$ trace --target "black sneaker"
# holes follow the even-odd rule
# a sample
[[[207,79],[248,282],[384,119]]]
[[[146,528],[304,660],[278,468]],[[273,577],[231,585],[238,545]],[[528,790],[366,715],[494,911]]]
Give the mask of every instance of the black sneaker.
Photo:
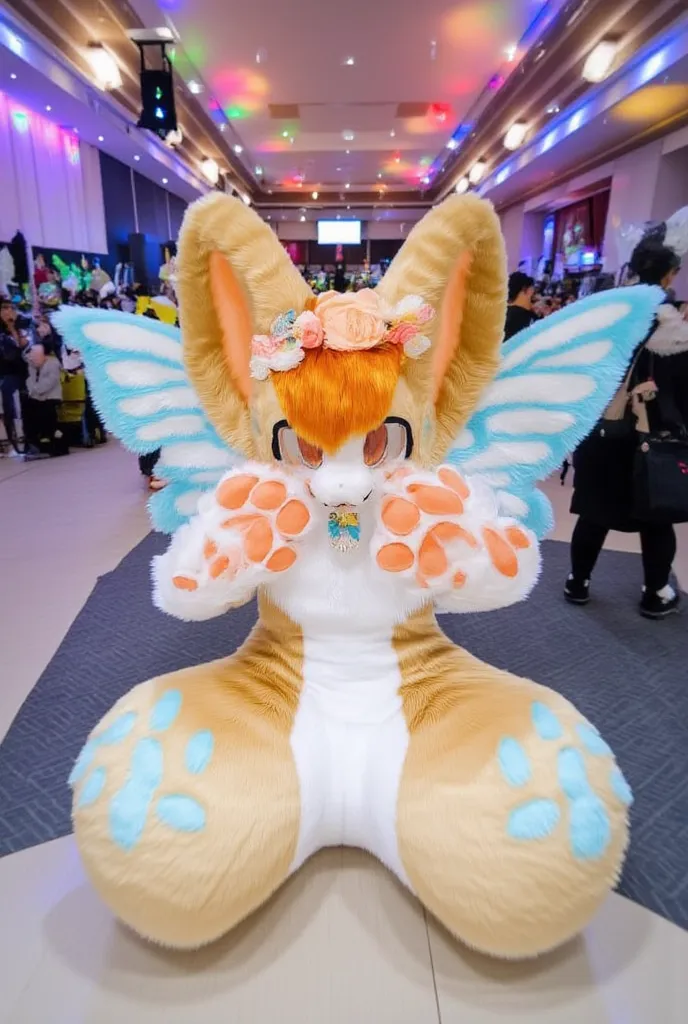
[[[569,603],[577,605],[586,605],[590,599],[589,589],[590,581],[578,581],[571,574],[567,580],[564,589],[564,594],[565,598]]]
[[[644,589],[640,604],[640,613],[643,617],[654,620],[660,620],[679,612],[680,598],[678,593],[674,591],[672,587],[668,586],[661,593],[648,593]]]

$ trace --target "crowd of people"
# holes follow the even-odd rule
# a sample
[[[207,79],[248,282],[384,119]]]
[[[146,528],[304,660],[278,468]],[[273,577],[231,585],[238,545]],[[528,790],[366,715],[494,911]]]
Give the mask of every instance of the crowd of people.
[[[0,457],[19,458],[29,461],[66,455],[74,447],[91,447],[107,442],[107,433],[92,400],[80,352],[66,347],[50,321],[50,315],[61,302],[39,303],[37,309],[17,295],[0,299],[0,396],[4,437],[0,434]],[[62,289],[62,299],[65,304],[125,311],[133,314],[138,308],[145,316],[158,319],[151,300],[135,286],[102,297],[90,289],[76,293]],[[156,455],[141,457],[140,470],[154,490],[161,486],[153,471]],[[171,301],[166,294],[154,299],[171,308]],[[176,319],[176,307],[172,307],[168,319]],[[54,269],[45,268],[44,273],[55,275]]]

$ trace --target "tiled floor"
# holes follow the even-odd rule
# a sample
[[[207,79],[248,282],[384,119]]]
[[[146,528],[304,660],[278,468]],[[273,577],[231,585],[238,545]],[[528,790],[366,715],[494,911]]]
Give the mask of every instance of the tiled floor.
[[[117,1024],[121,1021],[197,1024],[444,1024],[608,1024],[678,1024],[688,1019],[688,934],[618,896],[612,896],[584,936],[556,954],[526,965],[492,962],[459,947],[375,861],[356,851],[329,850],[314,858],[260,913],[212,948],[193,954],[168,953],[148,946],[114,922],[85,880],[72,839],[64,839],[0,860],[0,1024]],[[148,529],[135,460],[112,444],[101,450],[74,454],[67,459],[29,465],[0,460],[0,737],[54,652],[99,575],[110,570]],[[557,537],[565,540],[570,533],[569,490],[553,483],[548,489],[557,507]],[[682,529],[678,567],[683,586],[688,588],[688,532]],[[616,542],[634,546],[635,538],[615,537]]]

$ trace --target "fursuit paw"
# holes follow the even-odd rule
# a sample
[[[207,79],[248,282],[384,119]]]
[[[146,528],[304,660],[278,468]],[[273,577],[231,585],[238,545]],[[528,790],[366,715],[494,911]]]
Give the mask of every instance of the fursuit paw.
[[[311,523],[310,500],[302,483],[296,478],[266,466],[252,465],[227,474],[214,491],[200,499],[198,514],[177,532],[166,554],[154,560],[155,603],[163,610],[183,618],[204,619],[246,602],[259,586],[276,574],[287,571],[297,559],[295,543],[307,534]]]
[[[540,562],[536,537],[513,520],[499,517],[495,498],[490,488],[478,479],[467,479],[446,465],[434,473],[405,467],[390,476],[381,507],[380,522],[373,540],[373,553],[379,567],[386,572],[398,574],[410,587],[429,590],[441,611],[477,611],[501,607],[522,599],[530,592],[539,572]]]

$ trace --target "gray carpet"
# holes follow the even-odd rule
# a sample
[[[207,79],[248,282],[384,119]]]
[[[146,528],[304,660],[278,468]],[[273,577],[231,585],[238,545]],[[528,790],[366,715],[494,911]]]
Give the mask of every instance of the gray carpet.
[[[640,567],[637,556],[604,552],[595,580],[595,602],[583,609],[567,606],[560,595],[567,567],[568,545],[546,543],[544,576],[529,602],[501,612],[478,616],[445,617],[442,623],[448,634],[476,655],[499,666],[547,684],[571,699],[599,727],[613,747],[636,794],[631,847],[620,889],[626,895],[688,929],[688,645],[685,614],[662,623],[647,623],[636,614]],[[65,835],[71,830],[67,775],[89,731],[114,702],[132,686],[148,677],[225,655],[243,640],[255,619],[254,605],[208,623],[184,624],[157,612],[151,604],[148,565],[153,554],[164,548],[165,538],[151,534],[111,573],[101,579],[53,659],[18,714],[0,750],[0,856]]]

